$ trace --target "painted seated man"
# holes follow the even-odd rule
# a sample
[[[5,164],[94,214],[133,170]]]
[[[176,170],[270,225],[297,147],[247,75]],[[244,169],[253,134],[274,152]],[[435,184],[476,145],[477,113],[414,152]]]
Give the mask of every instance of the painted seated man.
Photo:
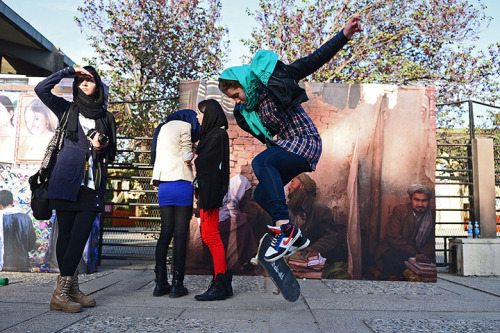
[[[432,191],[428,187],[418,184],[414,184],[409,187],[407,192],[409,196],[410,203],[398,205],[394,208],[388,224],[387,234],[377,251],[376,258],[377,264],[381,270],[380,279],[393,279],[404,278],[403,273],[406,268],[405,263],[410,257],[416,257],[416,260],[422,262],[435,262],[435,215],[430,206],[430,201],[432,198]]]
[[[293,179],[288,186],[288,201],[289,213],[292,219],[302,231],[302,233],[311,241],[309,248],[321,254],[330,264],[336,261],[346,261],[342,254],[344,251],[338,251],[339,245],[344,242],[339,242],[337,228],[334,222],[333,214],[330,208],[316,199],[316,183],[306,173],[302,173]]]

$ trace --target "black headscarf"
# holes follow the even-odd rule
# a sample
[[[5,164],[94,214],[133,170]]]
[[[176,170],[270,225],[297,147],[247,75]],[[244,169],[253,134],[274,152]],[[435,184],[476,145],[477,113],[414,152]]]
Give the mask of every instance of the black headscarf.
[[[221,106],[217,101],[213,99],[208,100],[204,101],[203,106],[204,107],[203,112],[204,114],[200,134],[200,141],[196,153],[199,154],[203,149],[203,147],[207,141],[207,139],[212,131],[222,128],[227,131],[228,127],[228,122],[225,114]]]
[[[78,118],[80,113],[87,118],[95,120],[96,126],[96,130],[100,133],[106,134],[109,138],[109,142],[107,150],[107,156],[108,162],[112,162],[116,153],[116,131],[114,118],[105,108],[105,100],[104,87],[100,76],[92,66],[85,66],[84,69],[91,73],[96,83],[96,90],[93,96],[86,95],[78,86],[78,76],[75,76],[73,83],[73,102],[69,109],[69,115],[66,130],[66,136],[69,140],[78,141]]]
[[[200,140],[196,152],[198,156],[195,161],[197,173],[197,178],[199,186],[198,192],[200,198],[199,205],[201,209],[206,210],[222,206],[222,201],[228,190],[229,184],[229,138],[227,132],[228,124],[226,116],[221,106],[217,101],[211,99],[206,101],[200,135]]]

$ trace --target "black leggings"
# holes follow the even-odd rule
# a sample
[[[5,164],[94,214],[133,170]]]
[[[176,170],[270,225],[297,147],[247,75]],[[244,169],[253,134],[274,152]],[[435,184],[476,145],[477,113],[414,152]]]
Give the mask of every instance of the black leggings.
[[[156,265],[162,267],[166,266],[166,259],[170,243],[173,235],[174,240],[173,251],[173,256],[174,270],[184,273],[185,269],[186,251],[186,245],[187,233],[189,228],[189,224],[192,214],[193,206],[160,206],[161,222],[161,228],[159,237],[156,248]]]
[[[57,240],[56,251],[57,260],[61,276],[71,276],[75,273],[89,237],[93,224],[98,212],[94,211],[64,211],[56,210],[56,214],[59,231]]]

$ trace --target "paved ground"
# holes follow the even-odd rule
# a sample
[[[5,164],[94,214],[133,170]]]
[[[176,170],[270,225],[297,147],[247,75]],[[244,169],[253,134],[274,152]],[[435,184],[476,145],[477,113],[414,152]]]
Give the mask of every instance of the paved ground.
[[[152,263],[140,263],[107,261],[101,267],[98,273],[81,277],[81,289],[93,295],[97,302],[97,306],[77,314],[70,314],[49,310],[50,295],[54,286],[56,274],[17,273],[0,272],[0,277],[7,277],[11,280],[9,286],[0,286],[0,332],[216,332],[411,332],[500,332],[500,277],[461,277],[440,272],[437,283],[427,283],[330,280],[300,280],[302,296],[294,303],[287,302],[280,296],[272,295],[273,285],[269,279],[262,277],[234,276],[235,296],[225,301],[209,302],[196,302],[193,296],[204,291],[208,283],[208,276],[191,275],[186,277],[186,285],[190,290],[190,295],[176,299],[165,297],[152,297],[153,283]]]

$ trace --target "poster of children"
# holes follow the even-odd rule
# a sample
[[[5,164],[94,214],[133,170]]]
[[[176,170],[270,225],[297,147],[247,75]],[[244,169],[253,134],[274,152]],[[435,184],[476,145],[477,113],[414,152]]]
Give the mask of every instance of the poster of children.
[[[0,162],[13,163],[14,161],[14,155],[16,136],[16,110],[18,94],[10,92],[0,92]]]
[[[21,163],[26,162],[37,162],[42,160],[48,143],[53,136],[58,122],[57,118],[38,98],[34,93],[19,94],[18,130],[19,136],[17,154],[17,161]]]
[[[55,214],[49,220],[43,221],[36,220],[32,215],[30,203],[31,192],[29,186],[28,179],[37,170],[25,165],[14,167],[10,164],[0,164],[0,270],[43,272],[59,272],[55,252],[57,233],[57,224]],[[91,234],[79,266],[79,271],[83,273],[90,273],[95,272],[97,267],[99,227],[100,216],[98,215],[94,223]]]

